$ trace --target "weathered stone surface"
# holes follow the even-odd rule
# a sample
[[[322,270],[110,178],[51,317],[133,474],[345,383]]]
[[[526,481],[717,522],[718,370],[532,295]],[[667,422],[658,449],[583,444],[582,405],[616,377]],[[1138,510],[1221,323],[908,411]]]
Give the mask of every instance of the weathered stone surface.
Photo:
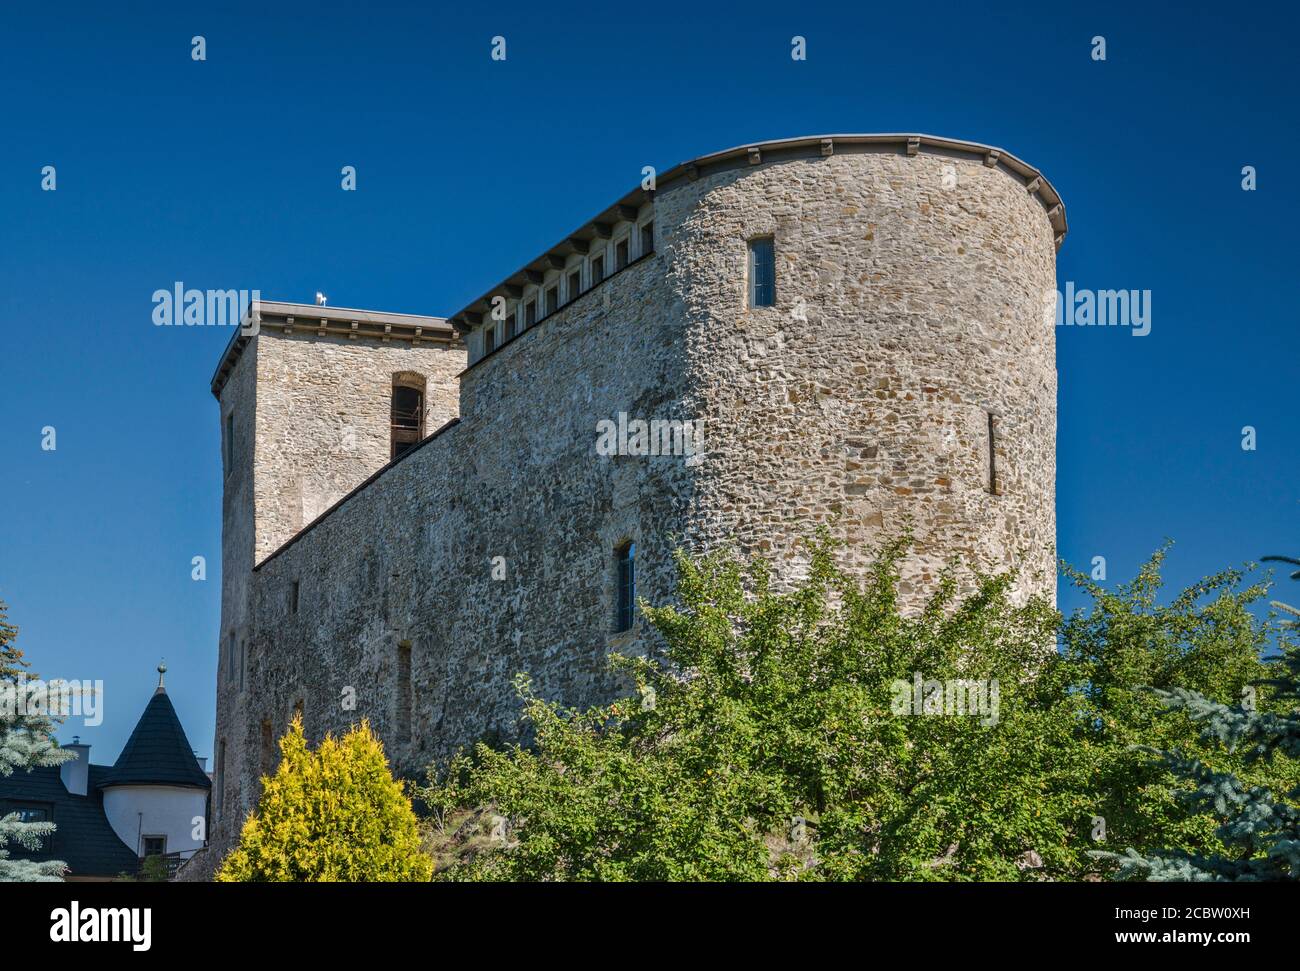
[[[765,553],[787,581],[807,566],[798,542],[823,522],[847,542],[846,565],[856,569],[910,517],[919,546],[904,568],[903,593],[913,606],[948,559],[970,568],[1022,567],[1019,592],[1054,593],[1055,336],[1040,307],[1055,284],[1054,233],[1042,206],[1015,175],[981,160],[899,151],[843,152],[749,164],[677,181],[654,197],[656,255],[637,262],[463,373],[460,346],[417,349],[263,332],[222,389],[222,416],[233,405],[242,449],[226,487],[222,636],[247,645],[242,682],[223,661],[218,697],[218,754],[224,808],[212,832],[214,862],[226,850],[257,794],[266,724],[277,739],[299,702],[312,738],[368,717],[400,771],[410,772],[487,733],[517,733],[511,676],[526,670],[544,695],[578,705],[614,691],[604,663],[609,651],[651,649],[641,628],[614,634],[615,547],[636,540],[638,593],[655,603],[672,596],[672,548]],[[459,410],[460,421],[385,471],[286,548],[283,542],[387,461],[388,388],[399,369],[427,377],[433,428]],[[707,450],[702,460],[596,454],[596,423],[623,413],[642,419],[703,419]],[[746,308],[747,239],[768,233],[777,241],[776,306]],[[999,495],[988,492],[988,413],[996,415]],[[409,645],[410,689],[401,684],[402,645]],[[357,430],[355,450],[339,446],[345,426]],[[493,579],[493,557],[504,557],[505,579]],[[289,608],[293,583],[299,584],[299,610]]]

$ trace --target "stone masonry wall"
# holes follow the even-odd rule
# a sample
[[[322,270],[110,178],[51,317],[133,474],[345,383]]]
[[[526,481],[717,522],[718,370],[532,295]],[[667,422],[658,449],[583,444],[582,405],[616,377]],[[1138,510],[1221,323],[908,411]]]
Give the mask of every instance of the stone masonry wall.
[[[604,667],[608,652],[654,649],[641,627],[614,635],[615,546],[636,540],[638,593],[653,603],[671,598],[673,546],[765,553],[789,579],[805,565],[797,544],[819,523],[833,523],[854,568],[910,517],[919,543],[904,572],[904,600],[915,607],[941,565],[955,556],[963,569],[1023,566],[1019,592],[1053,595],[1055,384],[1054,333],[1041,315],[1042,294],[1055,286],[1053,236],[1045,211],[1014,174],[965,158],[867,151],[730,168],[666,186],[655,198],[656,250],[462,374],[458,423],[419,447],[250,574],[248,613],[227,601],[222,612],[249,645],[243,687],[219,693],[218,743],[226,743],[225,812],[212,830],[213,862],[227,849],[268,765],[264,738],[278,738],[298,705],[313,739],[369,717],[399,772],[410,773],[483,735],[519,732],[511,676],[528,671],[541,694],[573,704],[594,703],[617,689]],[[371,344],[325,353],[314,341],[262,334],[257,369],[258,420],[291,400],[293,412],[322,411],[316,424],[272,422],[280,448],[258,446],[258,472],[284,454],[310,457],[338,438],[331,411],[386,413],[388,377],[395,364]],[[596,423],[623,413],[641,419],[704,419],[704,459],[596,455]],[[777,240],[777,304],[746,309],[746,240],[766,233]],[[293,534],[303,498],[275,485],[276,473],[261,481],[256,500],[267,537]],[[996,415],[999,495],[988,492],[988,413]],[[243,536],[245,511],[227,506],[226,530]],[[247,394],[244,360],[222,398]],[[493,557],[504,557],[505,580],[492,579]],[[289,604],[294,581],[301,593],[297,612]]]
[[[289,338],[271,331],[259,336],[256,453],[255,457],[256,559],[258,563],[390,460],[391,391],[395,375],[411,373],[426,380],[424,429],[429,434],[458,414],[457,374],[465,367],[464,347],[425,342],[417,346],[397,341],[386,344],[335,337],[319,338],[301,329]]]
[[[976,160],[882,152],[796,160],[703,178],[657,200],[657,218],[677,228],[669,245],[670,289],[688,310],[685,352],[700,380],[694,409],[706,417],[711,448],[696,485],[700,513],[692,529],[704,544],[725,543],[800,563],[796,541],[835,515],[849,566],[865,566],[875,546],[913,520],[918,552],[905,565],[901,592],[907,600],[923,597],[939,567],[953,557],[967,568],[1024,570],[1018,593],[1055,593],[1054,512],[1056,385],[1054,329],[1042,315],[1043,295],[1055,289],[1054,235],[1043,208],[1014,176]],[[746,239],[773,234],[777,253],[776,306],[746,310]],[[997,491],[989,494],[988,413],[995,415]]]

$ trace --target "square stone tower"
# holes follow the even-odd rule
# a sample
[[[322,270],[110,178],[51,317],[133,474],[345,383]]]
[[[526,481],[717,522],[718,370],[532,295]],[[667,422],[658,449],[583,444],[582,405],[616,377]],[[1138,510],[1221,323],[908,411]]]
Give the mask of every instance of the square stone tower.
[[[219,720],[226,721],[243,696],[254,603],[253,569],[386,466],[407,454],[431,433],[458,417],[458,375],[466,364],[465,346],[443,318],[290,303],[262,302],[251,307],[243,328],[230,342],[213,377],[211,389],[219,401],[223,465],[222,616],[220,632],[217,703]],[[220,773],[229,754],[218,741],[215,769]],[[222,795],[216,795],[213,809],[220,825]]]

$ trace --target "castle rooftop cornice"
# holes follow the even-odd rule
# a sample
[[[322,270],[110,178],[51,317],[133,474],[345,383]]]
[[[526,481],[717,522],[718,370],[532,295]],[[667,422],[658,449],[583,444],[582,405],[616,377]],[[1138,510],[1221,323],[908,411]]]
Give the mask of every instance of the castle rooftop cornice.
[[[250,306],[241,325],[229,342],[212,377],[211,390],[217,398],[253,334],[246,332],[250,316],[258,323],[255,331],[265,330],[276,331],[288,336],[298,333],[383,343],[395,341],[416,344],[427,342],[454,343],[459,339],[446,318],[311,304],[262,300]]]
[[[1007,171],[1041,202],[1054,232],[1054,243],[1058,250],[1068,229],[1062,197],[1039,170],[1005,150],[977,142],[916,133],[818,135],[747,143],[682,162],[656,177],[656,190],[633,189],[474,301],[447,319],[459,334],[472,330],[490,309],[493,297],[517,288],[551,264],[551,257],[562,259],[573,251],[575,241],[581,243],[600,234],[599,228],[617,220],[622,207],[640,207],[666,185],[684,178],[692,180],[716,171],[777,161],[845,153],[892,151],[909,156],[925,153],[982,160],[986,166]]]

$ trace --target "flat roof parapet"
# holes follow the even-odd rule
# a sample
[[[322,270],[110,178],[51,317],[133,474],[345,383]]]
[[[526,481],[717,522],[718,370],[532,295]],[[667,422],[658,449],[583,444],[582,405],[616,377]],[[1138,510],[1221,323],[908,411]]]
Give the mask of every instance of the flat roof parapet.
[[[211,381],[211,392],[217,397],[251,337],[262,330],[277,331],[287,336],[296,334],[335,337],[384,343],[395,341],[418,345],[425,342],[458,343],[460,339],[446,318],[276,301],[261,301],[249,307],[243,323],[226,347]]]

